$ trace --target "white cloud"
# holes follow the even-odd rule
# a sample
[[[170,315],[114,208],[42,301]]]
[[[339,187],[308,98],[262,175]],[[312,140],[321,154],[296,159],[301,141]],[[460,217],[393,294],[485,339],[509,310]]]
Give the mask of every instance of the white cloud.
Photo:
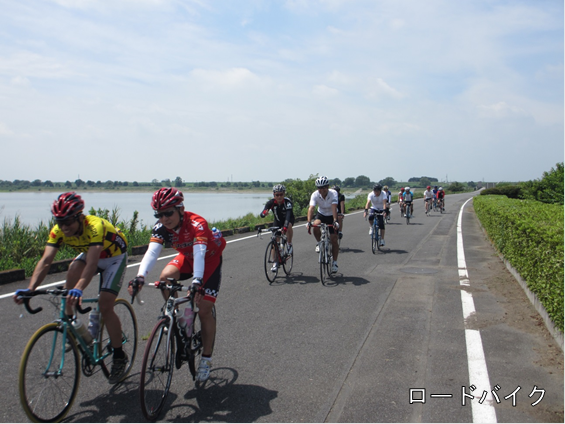
[[[399,100],[407,96],[400,92],[388,84],[381,78],[375,78],[370,81],[368,88],[368,92],[367,97],[372,98],[380,99],[384,98],[388,98],[396,100]]]
[[[322,85],[315,85],[312,90],[312,93],[317,96],[324,97],[332,97],[340,93],[337,89],[329,87],[325,85],[321,84]]]
[[[527,112],[518,107],[509,105],[505,101],[501,101],[495,104],[487,105],[479,105],[478,107],[481,112],[481,116],[485,117],[504,118],[512,116],[521,117],[527,116]]]
[[[261,84],[264,82],[259,77],[248,69],[244,68],[233,68],[222,71],[202,69],[195,69],[189,73],[191,76],[200,81],[215,86],[241,87],[245,85],[252,85],[256,86]]]
[[[14,135],[14,133],[4,122],[0,122],[0,136],[10,136]]]

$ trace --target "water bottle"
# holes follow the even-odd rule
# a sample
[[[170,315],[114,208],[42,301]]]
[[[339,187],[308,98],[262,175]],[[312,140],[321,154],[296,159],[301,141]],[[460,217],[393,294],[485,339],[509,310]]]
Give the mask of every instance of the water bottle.
[[[86,344],[90,344],[92,341],[92,337],[84,323],[77,318],[72,323],[73,326],[79,335],[82,337]]]
[[[190,303],[186,303],[188,304],[184,310],[183,318],[185,323],[185,328],[184,326],[185,334],[189,337],[190,337],[192,332],[193,316],[193,311]]]
[[[88,330],[93,339],[96,339],[98,336],[99,326],[99,322],[100,314],[98,310],[92,310],[90,314],[89,315],[89,321]]]
[[[215,227],[213,227],[212,230],[213,235],[214,239],[218,239],[222,237],[222,233]]]

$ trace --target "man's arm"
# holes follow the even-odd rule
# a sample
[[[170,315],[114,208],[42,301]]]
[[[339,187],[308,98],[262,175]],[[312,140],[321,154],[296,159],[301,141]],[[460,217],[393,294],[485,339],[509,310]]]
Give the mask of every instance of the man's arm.
[[[308,210],[307,217],[307,221],[310,222],[311,222],[315,210],[315,206],[310,205]]]
[[[35,290],[44,279],[47,274],[54,259],[58,251],[58,247],[47,245],[42,256],[42,257],[36,265],[28,287],[31,290]]]

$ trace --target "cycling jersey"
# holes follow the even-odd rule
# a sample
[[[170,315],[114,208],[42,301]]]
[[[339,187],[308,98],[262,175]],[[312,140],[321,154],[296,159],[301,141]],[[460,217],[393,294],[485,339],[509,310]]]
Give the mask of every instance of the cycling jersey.
[[[367,200],[371,202],[373,210],[374,209],[380,211],[384,210],[385,206],[383,206],[383,202],[387,200],[387,195],[388,194],[383,191],[378,195],[376,195],[372,190],[368,195]]]
[[[260,215],[263,219],[269,212],[269,210],[272,210],[275,218],[275,225],[282,227],[288,227],[288,224],[294,224],[294,218],[292,201],[285,197],[282,203],[280,204],[277,203],[276,199],[270,199],[266,204],[263,210]]]
[[[427,199],[432,199],[434,196],[433,192],[429,190],[425,190],[427,191],[424,191],[424,197],[427,201]]]
[[[333,216],[332,209],[331,205],[338,203],[338,195],[336,191],[332,189],[329,189],[325,199],[324,199],[318,190],[312,193],[309,205],[312,206],[318,206],[318,214],[326,216]]]
[[[341,205],[343,201],[345,205],[345,199],[345,195],[341,194],[338,192],[338,197],[337,210],[338,214],[343,213],[341,214],[345,213],[345,210],[342,211],[341,209]],[[344,206],[344,210],[345,209],[345,206]]]
[[[413,193],[411,191],[407,192],[405,191],[403,195],[403,200],[406,202],[411,202],[413,199]]]
[[[83,228],[81,234],[77,236],[66,237],[57,224],[50,231],[47,245],[59,248],[64,244],[66,244],[78,252],[87,253],[90,246],[102,245],[103,249],[100,255],[100,258],[114,257],[122,254],[127,253],[127,239],[119,228],[115,227],[105,219],[91,215],[85,216],[82,224]]]
[[[443,199],[445,195],[445,193],[442,189],[441,191],[438,191],[437,194],[437,198],[439,199]]]
[[[191,260],[193,257],[193,246],[202,245],[206,247],[206,251],[205,258],[206,262],[215,260],[218,261],[220,256],[226,245],[226,240],[222,237],[216,239],[209,228],[206,220],[200,216],[191,212],[185,211],[183,215],[182,226],[177,230],[169,230],[158,221],[153,228],[150,242],[155,242],[161,244],[169,244],[176,250]]]

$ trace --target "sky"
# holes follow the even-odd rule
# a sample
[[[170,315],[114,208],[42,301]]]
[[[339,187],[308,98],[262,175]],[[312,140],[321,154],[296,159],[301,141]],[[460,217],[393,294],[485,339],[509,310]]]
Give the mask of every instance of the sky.
[[[423,175],[445,181],[522,181],[539,178],[564,158],[564,2],[560,0],[171,0],[0,0],[0,180],[103,181],[148,181],[180,177],[186,181],[282,181],[288,178],[306,179],[313,174],[342,179],[364,175],[376,182],[389,176],[400,182]]]

